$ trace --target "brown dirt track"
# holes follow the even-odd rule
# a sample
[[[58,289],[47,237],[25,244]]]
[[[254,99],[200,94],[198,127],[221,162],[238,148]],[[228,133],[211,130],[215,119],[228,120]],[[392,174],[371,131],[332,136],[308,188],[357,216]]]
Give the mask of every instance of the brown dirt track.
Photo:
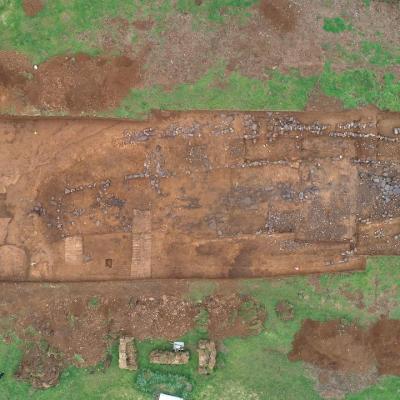
[[[400,219],[399,138],[393,133],[400,121],[398,115],[364,111],[330,114],[307,113],[229,112],[160,113],[143,122],[109,120],[37,119],[5,119],[1,120],[0,197],[1,222],[0,277],[4,280],[35,280],[44,281],[132,279],[147,278],[224,278],[255,277],[362,269],[367,255],[400,255],[399,234]]]

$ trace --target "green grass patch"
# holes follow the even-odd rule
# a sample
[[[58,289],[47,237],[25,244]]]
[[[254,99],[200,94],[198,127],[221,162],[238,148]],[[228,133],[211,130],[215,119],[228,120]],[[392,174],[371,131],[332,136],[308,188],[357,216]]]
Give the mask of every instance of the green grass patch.
[[[138,389],[153,396],[164,393],[177,396],[188,399],[193,389],[192,385],[186,377],[170,373],[165,373],[157,371],[145,370],[141,370],[136,377],[136,384]]]
[[[400,398],[400,377],[382,377],[379,383],[359,393],[351,395],[346,396],[346,400],[392,400]]]
[[[385,47],[379,42],[366,41],[362,41],[360,45],[360,51],[363,57],[365,57],[371,65],[375,65],[379,67],[385,67],[392,66],[400,64],[400,51],[398,48],[391,50]]]
[[[341,32],[353,30],[353,29],[352,25],[346,22],[343,18],[339,17],[336,17],[332,18],[324,18],[324,20],[323,29],[328,32],[335,33],[341,33]]]
[[[22,0],[0,0],[0,24],[1,48],[5,50],[15,50],[23,52],[31,56],[34,62],[38,63],[54,55],[82,52],[94,55],[101,51],[96,35],[104,26],[103,22],[104,18],[112,18],[117,17],[132,18],[138,10],[136,3],[117,0],[73,0],[69,1],[57,0],[48,1],[43,9],[34,17],[25,16],[22,6]]]
[[[297,277],[272,280],[258,280],[245,281],[242,286],[243,293],[252,295],[265,306],[268,312],[268,316],[265,326],[265,347],[271,350],[286,353],[290,350],[294,335],[300,327],[302,320],[309,318],[315,320],[326,321],[332,319],[339,319],[356,322],[362,325],[367,325],[378,319],[380,315],[379,305],[390,301],[390,317],[395,318],[399,316],[400,300],[400,289],[398,284],[400,280],[400,261],[398,257],[378,257],[369,259],[365,272],[359,272],[321,275],[318,281],[318,286],[311,283],[309,277]],[[281,301],[288,301],[294,308],[294,320],[282,321],[275,312],[276,304]],[[364,307],[360,307],[357,303],[344,295],[349,294],[361,293]],[[375,314],[368,310],[372,307],[377,307]]]
[[[115,345],[113,349],[113,359],[110,367],[105,370],[102,363],[96,366],[85,368],[70,367],[62,374],[59,385],[50,389],[42,390],[37,390],[33,388],[27,383],[15,379],[14,374],[22,358],[22,355],[18,341],[7,344],[0,340],[0,372],[4,372],[5,376],[0,381],[0,400],[51,400],[55,399],[60,400],[104,400],[108,399],[119,400],[127,400],[131,399],[140,400],[153,400],[150,396],[143,394],[135,388],[134,381],[134,375],[128,371],[120,370],[118,366],[118,350]]]
[[[258,0],[203,0],[199,1],[191,0],[177,0],[177,10],[182,13],[191,13],[192,15],[205,17],[214,22],[222,22],[226,16],[239,15],[249,16],[248,9],[260,1]]]
[[[178,13],[190,13],[197,19],[205,18],[213,22],[222,22],[226,16],[235,15],[248,15],[247,9],[259,0],[206,0],[197,6],[194,0],[166,0],[161,2],[141,0],[69,0],[56,0],[46,1],[43,9],[33,17],[25,15],[22,5],[22,0],[0,0],[0,34],[1,38],[0,49],[5,50],[15,50],[28,54],[32,59],[34,63],[40,63],[52,56],[82,52],[93,55],[101,53],[103,49],[100,38],[101,34],[106,34],[112,37],[115,33],[115,28],[110,21],[114,18],[120,18],[130,21],[146,18],[151,18],[155,23],[153,30],[158,34],[167,27],[166,22],[168,17]],[[135,41],[135,31],[132,27],[132,41]]]
[[[219,367],[216,371],[207,381],[203,381],[194,394],[196,399],[206,400],[210,399],[226,400],[230,399],[241,400],[264,400],[279,399],[292,400],[305,399],[309,400],[320,399],[314,390],[312,380],[305,375],[301,363],[293,363],[288,360],[286,354],[268,348],[266,333],[261,335],[244,339],[229,339],[224,342],[225,352],[221,358]]]
[[[189,291],[186,297],[190,300],[194,302],[199,303],[209,296],[213,294],[213,293],[217,287],[217,285],[214,281],[210,280],[198,280],[196,281],[190,282],[189,287]]]
[[[345,108],[354,108],[373,104],[383,110],[400,111],[400,81],[391,73],[385,73],[382,77],[378,77],[376,73],[370,70],[363,68],[353,69],[335,73],[330,64],[326,64],[324,70],[319,79],[319,84],[322,91],[325,95],[337,98],[341,100]]]
[[[115,116],[122,117],[144,118],[152,109],[163,110],[191,110],[195,109],[210,110],[214,109],[235,110],[302,110],[306,105],[310,92],[314,86],[316,78],[303,76],[294,70],[288,74],[283,74],[277,71],[271,71],[270,79],[260,80],[243,76],[236,72],[225,75],[225,67],[217,67],[212,69],[195,83],[191,84],[181,84],[170,90],[166,90],[160,86],[156,86],[145,89],[134,89],[114,113]]]

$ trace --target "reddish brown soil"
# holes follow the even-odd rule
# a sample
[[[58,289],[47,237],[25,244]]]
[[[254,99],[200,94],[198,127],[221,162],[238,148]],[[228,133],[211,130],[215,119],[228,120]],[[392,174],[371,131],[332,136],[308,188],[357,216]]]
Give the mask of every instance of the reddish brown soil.
[[[16,373],[16,378],[30,382],[35,388],[47,388],[57,384],[61,373],[66,364],[61,354],[47,345],[44,341],[39,344],[35,342],[29,342],[25,347],[24,354],[19,367]]]
[[[124,56],[111,59],[104,57],[91,57],[81,54],[71,57],[56,57],[41,65],[38,72],[34,74],[34,79],[27,84],[27,97],[35,106],[42,110],[65,110],[75,113],[105,110],[117,106],[121,100],[128,94],[130,89],[138,83],[139,69],[136,62]]]
[[[23,7],[24,11],[27,16],[33,17],[39,13],[43,8],[44,4],[43,0],[23,0]]]
[[[32,381],[37,386],[54,384],[57,380],[58,373],[64,365],[72,363],[82,366],[94,365],[105,358],[107,348],[113,340],[123,335],[133,336],[138,339],[161,338],[173,340],[182,336],[196,325],[199,310],[206,309],[210,316],[209,330],[212,337],[223,338],[234,335],[246,336],[258,333],[265,319],[265,310],[249,296],[227,295],[220,292],[207,298],[204,302],[194,303],[183,299],[190,286],[190,281],[152,281],[103,283],[53,284],[45,286],[38,284],[1,284],[0,321],[0,335],[12,331],[32,345],[24,348],[25,355],[18,377]],[[235,293],[237,289],[228,282],[227,287],[231,293]],[[80,361],[75,358],[76,353],[83,357]],[[59,354],[63,354],[63,363],[60,362]],[[8,319],[10,315],[16,316],[13,320]]]
[[[5,119],[0,122],[0,193],[0,229],[0,279],[8,280],[67,281],[160,278],[225,278],[258,277],[362,269],[367,255],[400,255],[400,244],[397,237],[400,218],[399,141],[394,132],[400,124],[400,115],[361,110],[338,114],[318,113],[210,112],[160,113],[143,122],[110,120],[66,119]]]
[[[400,321],[394,320],[381,319],[367,330],[353,325],[344,324],[337,320],[326,322],[321,322],[309,320],[304,321],[300,331],[296,334],[293,344],[293,348],[288,358],[293,361],[301,360],[324,369],[355,373],[366,373],[376,368],[380,374],[395,375],[400,375],[400,362],[398,356],[400,349]]]
[[[370,343],[376,358],[378,371],[380,374],[391,375],[400,375],[400,320],[381,319],[369,330],[370,338]]]
[[[144,31],[150,30],[154,24],[154,21],[150,20],[152,19],[147,19],[145,20],[138,20],[133,22],[133,26],[139,30]]]
[[[209,323],[208,327],[211,337],[215,339],[220,339],[232,336],[241,337],[255,334],[259,334],[262,330],[264,322],[266,318],[266,311],[256,302],[248,296],[241,296],[234,294],[230,296],[211,296],[205,300],[205,306],[209,314]]]
[[[72,114],[101,111],[116,107],[119,103],[139,81],[140,69],[137,62],[125,56],[113,57],[92,57],[82,54],[78,54],[74,56],[59,56],[42,63],[36,71],[26,58],[3,52],[0,56],[0,87],[5,88],[1,100],[2,108],[15,107],[21,111],[32,110],[43,112],[68,112]]]
[[[338,112],[344,110],[342,102],[338,99],[324,95],[317,87],[310,94],[306,108],[307,111],[311,111],[328,110],[334,112]]]
[[[296,4],[289,0],[263,0],[260,4],[260,10],[262,14],[266,18],[267,23],[271,24],[274,28],[283,33],[293,31],[297,23],[297,13]]]
[[[301,360],[317,365],[322,368],[359,372],[365,372],[369,370],[373,364],[374,358],[370,350],[368,343],[368,336],[363,330],[353,325],[344,325],[339,321],[334,320],[325,323],[321,323],[317,321],[305,320],[300,331],[297,334],[293,343],[293,348],[289,357],[292,361]]]

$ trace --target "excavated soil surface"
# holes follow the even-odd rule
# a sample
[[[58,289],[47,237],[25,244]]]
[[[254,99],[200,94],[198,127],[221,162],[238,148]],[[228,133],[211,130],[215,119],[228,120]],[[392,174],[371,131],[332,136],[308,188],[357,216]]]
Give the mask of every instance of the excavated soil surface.
[[[368,329],[363,329],[355,325],[348,325],[336,320],[324,322],[305,320],[300,330],[296,335],[293,344],[293,348],[289,356],[290,360],[295,361],[301,360],[327,370],[332,370],[360,374],[367,374],[376,369],[379,375],[400,375],[400,361],[398,356],[400,352],[400,320],[381,319]]]
[[[163,278],[241,278],[342,271],[363,269],[367,255],[400,255],[400,140],[397,133],[400,128],[400,114],[361,110],[342,113],[211,112],[159,113],[142,122],[122,120],[53,118],[49,119],[0,119],[0,279],[11,281],[79,281]]]
[[[18,111],[31,113],[48,112],[79,114],[86,112],[97,112],[115,108],[123,98],[127,96],[131,88],[137,86],[140,76],[140,70],[138,62],[126,56],[110,57],[103,56],[93,57],[82,54],[77,54],[73,56],[60,56],[52,58],[41,64],[36,70],[27,58],[19,54],[2,52],[0,56],[0,86],[1,92],[0,105],[4,111],[14,108]]]
[[[209,322],[208,326],[211,338],[216,339],[220,339],[232,336],[239,337],[247,336],[261,333],[266,316],[266,310],[249,296],[239,296],[235,294],[230,296],[226,296],[218,295],[207,298],[204,303],[209,315]]]
[[[296,15],[298,13],[297,6],[295,3],[288,0],[263,0],[260,4],[260,10],[262,14],[265,18],[267,22],[278,30],[285,33],[293,31],[295,27],[297,22]]]

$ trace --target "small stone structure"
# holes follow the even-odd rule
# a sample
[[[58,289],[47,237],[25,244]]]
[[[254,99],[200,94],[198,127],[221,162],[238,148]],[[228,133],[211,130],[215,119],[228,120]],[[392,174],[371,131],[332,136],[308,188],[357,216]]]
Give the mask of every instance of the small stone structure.
[[[171,365],[188,364],[190,355],[188,351],[178,351],[180,352],[169,351],[155,350],[150,353],[150,362],[154,364],[164,364]]]
[[[215,343],[212,341],[204,340],[200,340],[198,344],[199,366],[197,371],[201,374],[208,374],[212,372],[215,366],[216,362],[216,353],[217,355]]]
[[[134,338],[130,337],[121,337],[119,345],[119,368],[123,369],[134,370],[138,370],[137,355],[137,351],[135,345]]]

